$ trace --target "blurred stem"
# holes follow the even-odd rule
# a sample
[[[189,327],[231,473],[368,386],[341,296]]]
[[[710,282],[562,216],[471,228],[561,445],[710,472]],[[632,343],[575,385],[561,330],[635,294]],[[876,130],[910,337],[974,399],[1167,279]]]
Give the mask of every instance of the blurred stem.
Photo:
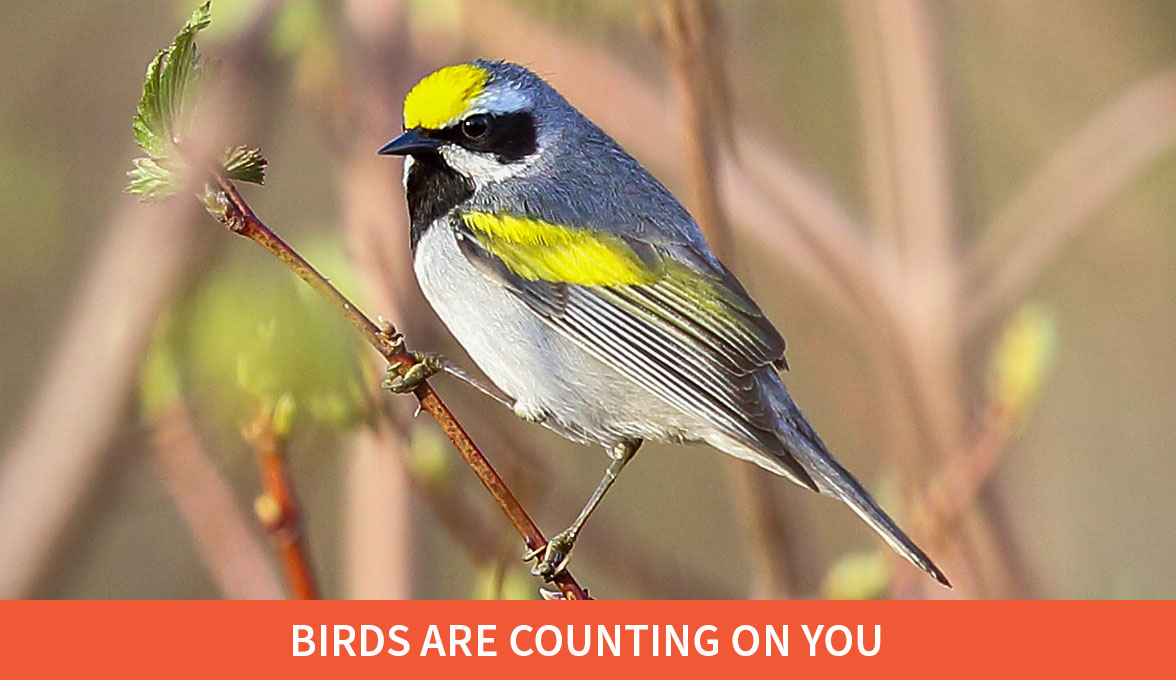
[[[716,176],[719,136],[729,118],[723,86],[723,55],[716,26],[716,9],[710,0],[663,0],[655,34],[665,52],[679,97],[683,128],[683,144],[688,162],[692,212],[717,259],[731,264],[733,255]],[[729,487],[754,577],[753,595],[761,599],[787,599],[791,594],[787,538],[774,505],[768,479],[745,461],[729,458],[724,461]]]
[[[371,152],[398,123],[398,109],[384,93],[407,91],[407,74],[411,69],[407,3],[387,0],[345,0],[339,4],[340,21],[335,23],[331,46],[337,77],[298,98],[316,116],[336,164],[334,172],[341,216],[340,226],[350,255],[361,275],[365,300],[422,343],[433,344],[417,327],[405,328],[401,323],[429,316],[417,313],[420,297],[399,293],[413,289],[411,263],[398,246],[407,228],[407,211],[398,192],[387,190],[401,181],[394,164]],[[390,574],[403,584],[396,596],[408,597],[411,591],[414,534],[416,530],[410,499],[414,479],[411,465],[404,465],[410,446],[408,435],[412,429],[410,400],[384,398],[378,382],[386,361],[374,352],[369,357],[373,380],[369,380],[373,403],[379,404],[379,413],[369,432],[362,433],[364,455],[355,459],[351,472],[347,521],[351,556],[348,572],[349,590],[356,595],[389,593]],[[452,532],[456,526],[464,531],[454,537],[476,558],[480,543],[496,524],[479,512],[477,518],[467,514],[463,521],[443,523]]]
[[[85,271],[70,274],[79,278],[75,298],[63,312],[57,337],[44,341],[50,346],[43,371],[26,397],[22,414],[0,456],[0,521],[5,537],[0,543],[0,599],[31,597],[53,560],[54,549],[83,499],[93,488],[111,452],[118,450],[109,443],[123,421],[139,364],[162,307],[186,276],[205,243],[195,226],[195,209],[143,207],[127,196],[113,210],[100,243],[86,251]]]
[[[410,487],[401,462],[404,458],[406,441],[397,432],[385,437],[385,432],[374,426],[356,432],[348,448],[344,510],[343,544],[345,557],[343,595],[349,599],[406,599],[412,596],[413,528]]]
[[[1011,429],[1010,418],[995,407],[989,407],[985,419],[986,425],[966,455],[953,456],[947,463],[930,486],[919,503],[930,516],[930,541],[941,542],[954,532],[966,511],[975,501],[982,487],[995,471],[1009,440]]]
[[[859,67],[866,136],[868,180],[876,230],[875,256],[883,283],[900,293],[898,347],[906,355],[913,394],[931,437],[929,453],[941,459],[961,448],[963,423],[958,360],[959,350],[955,322],[955,268],[951,180],[943,97],[938,70],[937,34],[930,5],[923,0],[873,0],[847,3],[846,11]]]
[[[888,156],[889,138],[884,75],[874,5],[860,0],[842,0],[842,12],[853,59],[863,137],[863,160],[872,221],[874,260],[879,271],[889,267],[888,278],[894,279],[900,226],[895,215],[894,196],[889,189],[891,162]],[[913,390],[908,371],[903,370],[903,360],[895,349],[897,337],[879,338],[875,332],[863,333],[863,340],[879,389],[877,401],[881,410],[882,443],[899,470],[899,482],[903,498],[913,498],[919,492],[921,477],[920,453],[930,446],[930,438],[915,411],[914,402],[904,392]]]
[[[718,126],[723,115],[721,98],[715,95],[715,72],[722,69],[722,53],[717,44],[718,38],[713,24],[715,9],[708,0],[662,0],[658,38],[668,61],[678,97],[683,129],[683,145],[687,161],[692,211],[716,256],[722,260],[731,256],[730,238],[717,188],[716,168]]]
[[[263,551],[250,530],[248,520],[229,486],[218,471],[200,442],[185,404],[178,400],[151,419],[152,439],[161,476],[192,536],[197,550],[223,596],[230,599],[281,599],[283,589]]]
[[[301,526],[299,507],[287,467],[286,438],[274,431],[272,410],[262,408],[243,435],[254,451],[258,466],[262,492],[255,504],[256,515],[262,527],[271,537],[277,550],[292,598],[303,600],[318,599],[318,589]]]
[[[883,327],[893,324],[894,368],[882,374],[898,377],[910,400],[887,401],[891,419],[911,417],[918,423],[924,459],[948,461],[967,451],[958,306],[958,260],[954,245],[954,214],[945,107],[941,85],[934,6],[924,0],[873,0],[843,4],[857,68],[875,238],[874,253],[881,285],[892,291],[889,297],[903,302],[894,308],[894,320],[883,320]],[[1003,556],[967,543],[993,533],[985,515],[977,515],[958,532],[960,553],[950,561],[960,565],[978,562],[978,572],[999,577]],[[896,456],[902,471],[904,496],[913,501],[925,478],[919,459],[905,453]],[[985,583],[996,583],[997,578],[956,579],[982,592]],[[963,555],[979,555],[975,561]]]
[[[404,352],[400,337],[388,322],[382,328],[374,323],[299,254],[272,231],[259,219],[237,190],[234,184],[218,172],[213,172],[213,177],[227,202],[224,220],[231,231],[254,241],[270,252],[334,306],[338,308],[363,338],[385,357],[390,366],[405,370],[414,364],[414,359]],[[540,550],[548,544],[544,536],[501,478],[428,383],[422,383],[415,393],[421,408],[432,416],[503,510],[524,540],[529,550]],[[587,595],[567,570],[555,577],[554,581],[566,599],[587,599]]]
[[[970,250],[965,267],[965,290],[971,293],[959,320],[965,332],[972,333],[1019,301],[1046,265],[1133,181],[1163,154],[1170,152],[1176,140],[1176,71],[1170,70],[1144,80],[1128,90],[1088,122],[1037,170],[1021,192],[999,211]]]
[[[1024,595],[1028,581],[1027,572],[1021,566],[1019,557],[1011,553],[1011,538],[990,523],[985,514],[968,515],[978,501],[987,482],[997,470],[1019,421],[1012,414],[995,404],[989,404],[984,413],[982,429],[967,450],[952,456],[923,492],[913,499],[910,514],[929,548],[947,549],[964,537],[977,542],[974,546],[962,541],[957,548],[974,556],[960,564],[971,572],[969,581],[987,583],[986,589],[990,594],[998,582],[1005,596]],[[913,585],[917,575],[904,572],[896,575],[892,590],[901,592]],[[984,553],[999,552],[1004,559],[988,565]],[[1020,593],[1008,593],[1010,588],[1019,589]]]

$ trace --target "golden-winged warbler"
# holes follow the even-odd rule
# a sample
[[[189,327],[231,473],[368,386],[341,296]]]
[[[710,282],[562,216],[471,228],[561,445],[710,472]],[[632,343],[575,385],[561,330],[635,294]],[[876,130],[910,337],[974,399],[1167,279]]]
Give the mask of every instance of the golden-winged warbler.
[[[655,177],[536,74],[516,64],[480,60],[443,68],[422,79],[405,97],[404,131],[378,152],[406,156],[404,175],[415,273],[428,303],[497,389],[489,389],[524,419],[540,423],[573,441],[603,445],[612,458],[605,476],[574,523],[552,539],[532,570],[549,580],[563,568],[582,525],[644,440],[707,444],[847,504],[898,553],[946,586],[948,579],[833,456],[795,404],[777,373],[786,368],[783,339],[732,273],[713,256],[695,220]],[[389,386],[403,392],[446,364],[438,357],[422,356],[423,362],[403,376],[390,377]]]

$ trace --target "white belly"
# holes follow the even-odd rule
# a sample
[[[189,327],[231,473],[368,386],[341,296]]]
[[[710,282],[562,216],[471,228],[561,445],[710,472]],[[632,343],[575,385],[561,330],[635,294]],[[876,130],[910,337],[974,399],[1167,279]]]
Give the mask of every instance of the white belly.
[[[445,325],[483,371],[500,389],[517,401],[516,412],[527,417],[546,417],[549,425],[566,436],[610,446],[624,439],[694,439],[686,433],[692,420],[564,338],[509,291],[474,268],[460,251],[453,233],[442,221],[424,232],[416,248],[414,269],[423,293]]]

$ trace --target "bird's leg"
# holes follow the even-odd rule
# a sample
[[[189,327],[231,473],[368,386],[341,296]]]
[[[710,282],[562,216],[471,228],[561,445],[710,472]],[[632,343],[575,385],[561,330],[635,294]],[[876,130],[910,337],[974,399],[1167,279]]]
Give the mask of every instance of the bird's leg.
[[[538,558],[541,551],[542,557],[531,570],[532,574],[542,577],[546,581],[550,581],[566,567],[572,548],[583,525],[596,508],[619,475],[621,471],[636,453],[642,442],[641,440],[624,441],[609,452],[612,460],[601,481],[571,526],[551,538],[544,549],[533,550],[524,555],[524,561]]]
[[[441,359],[444,372],[462,381],[505,406],[513,409],[515,404],[514,400],[492,383],[484,382],[470,374],[447,358],[436,355]]]
[[[439,353],[411,351],[407,353],[417,362],[402,374],[390,366],[381,385],[393,393],[404,394],[412,392],[423,382],[437,373],[444,372],[464,382],[509,408],[513,408],[515,402],[495,386],[484,382],[468,373],[445,356]]]

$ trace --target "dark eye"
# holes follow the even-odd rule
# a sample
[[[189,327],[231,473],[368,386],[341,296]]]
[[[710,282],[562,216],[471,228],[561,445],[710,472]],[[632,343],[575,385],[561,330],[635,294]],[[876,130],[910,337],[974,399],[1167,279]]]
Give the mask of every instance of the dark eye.
[[[484,114],[474,114],[463,120],[461,124],[461,130],[464,136],[472,140],[483,139],[487,134],[490,127],[490,119],[488,115]]]

